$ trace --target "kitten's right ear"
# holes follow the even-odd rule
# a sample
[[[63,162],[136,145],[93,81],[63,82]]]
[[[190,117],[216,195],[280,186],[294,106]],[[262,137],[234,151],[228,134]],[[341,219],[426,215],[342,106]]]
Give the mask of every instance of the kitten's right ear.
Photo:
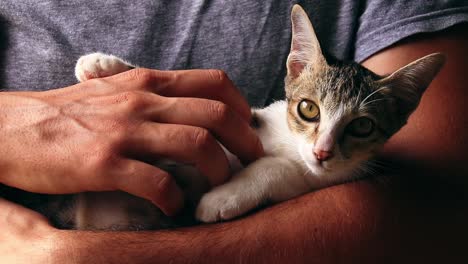
[[[415,110],[418,105],[423,93],[444,65],[445,61],[445,56],[440,53],[433,53],[417,60],[401,68],[382,80],[378,81],[378,85],[388,88],[381,91],[391,96],[395,99],[397,111],[405,123],[409,115]]]
[[[295,78],[299,76],[306,66],[311,65],[319,65],[326,64],[326,61],[322,53],[319,42],[312,25],[305,11],[298,5],[294,5],[291,15],[292,29],[292,38],[291,49],[288,57],[287,64],[288,76]]]

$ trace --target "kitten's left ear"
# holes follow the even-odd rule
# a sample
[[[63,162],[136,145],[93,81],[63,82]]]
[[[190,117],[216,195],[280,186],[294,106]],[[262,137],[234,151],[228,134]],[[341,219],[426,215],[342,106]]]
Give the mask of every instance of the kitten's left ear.
[[[298,77],[304,69],[306,67],[310,65],[322,65],[327,63],[322,53],[319,42],[316,36],[314,29],[306,12],[298,5],[294,5],[291,13],[292,33],[291,49],[287,61],[288,76],[292,77],[293,79]]]
[[[406,121],[410,114],[415,110],[418,105],[423,93],[435,77],[445,63],[445,56],[440,53],[433,53],[417,60],[401,68],[393,73],[389,76],[377,82],[380,87],[384,87],[389,88],[382,90],[382,93],[387,94],[395,98],[397,110],[400,116]]]

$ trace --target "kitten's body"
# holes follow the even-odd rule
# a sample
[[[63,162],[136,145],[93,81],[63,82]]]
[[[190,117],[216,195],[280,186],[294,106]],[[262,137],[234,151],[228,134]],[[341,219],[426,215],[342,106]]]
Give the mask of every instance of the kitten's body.
[[[265,202],[280,202],[310,191],[344,180],[340,177],[320,179],[313,176],[303,162],[297,148],[300,143],[296,137],[289,128],[287,121],[287,101],[279,101],[265,108],[253,110],[253,115],[256,122],[255,130],[264,147],[265,156],[242,170],[237,160],[232,154],[226,151],[233,172],[238,171],[228,183],[218,187],[204,196],[197,210],[197,218],[202,221],[211,222],[236,217]],[[104,193],[90,193],[82,194],[77,197],[76,206],[73,210],[75,214],[76,228],[83,229],[127,230],[156,229],[177,226],[181,224],[174,219],[166,217],[156,208],[145,200],[120,192],[108,192]],[[180,169],[170,170],[163,164],[159,164],[159,167],[164,167],[177,177],[178,182],[191,178],[194,185],[200,176],[195,170],[186,169],[183,173]],[[192,194],[187,203],[193,206],[197,204],[203,192],[208,190],[203,185],[185,192]]]
[[[277,102],[265,108],[253,110],[254,126],[265,150],[265,156],[235,173],[230,181],[208,192],[198,201],[205,186],[192,187],[202,178],[194,169],[179,171],[181,167],[166,167],[181,182],[186,181],[186,186],[190,187],[190,204],[197,205],[196,218],[204,222],[210,222],[229,219],[239,216],[267,201],[278,202],[293,198],[309,191],[345,181],[360,176],[358,172],[363,164],[383,145],[385,141],[405,124],[408,117],[418,104],[423,92],[442,66],[445,58],[439,54],[429,55],[404,67],[387,77],[378,76],[355,63],[328,62],[322,54],[320,46],[308,17],[299,6],[295,6],[292,13],[293,35],[291,49],[287,64],[288,70],[286,81],[286,100]],[[164,227],[162,213],[152,205],[147,202],[123,193],[106,193],[81,194],[67,215],[78,229],[148,229]],[[97,53],[81,57],[77,64],[76,75],[80,82],[92,78],[109,76],[133,68],[133,66],[115,57]],[[237,159],[227,152],[232,167],[238,167]]]

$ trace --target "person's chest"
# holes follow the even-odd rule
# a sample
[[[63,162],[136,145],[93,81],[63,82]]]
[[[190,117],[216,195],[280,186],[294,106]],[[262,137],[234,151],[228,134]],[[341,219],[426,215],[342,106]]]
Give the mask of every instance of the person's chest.
[[[218,68],[224,70],[249,99],[252,105],[264,105],[268,97],[281,97],[285,70],[285,62],[289,51],[290,39],[290,10],[295,1],[254,1],[250,0],[234,1],[211,0],[169,1],[140,1],[131,3],[127,1],[75,1],[71,2],[55,1],[23,1],[6,0],[0,7],[0,34],[4,41],[0,48],[0,80],[1,88],[13,90],[44,90],[72,85],[76,82],[73,75],[75,61],[83,54],[99,51],[121,57],[139,66],[164,70],[198,68]]]

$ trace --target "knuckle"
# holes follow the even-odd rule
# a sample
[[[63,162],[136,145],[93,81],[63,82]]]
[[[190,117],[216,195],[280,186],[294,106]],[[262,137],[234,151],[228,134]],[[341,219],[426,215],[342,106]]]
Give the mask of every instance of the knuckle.
[[[167,79],[168,80],[172,81],[173,83],[177,83],[179,81],[184,78],[184,74],[178,71],[166,71],[165,70],[164,75]]]
[[[130,133],[129,131],[130,129],[120,125],[121,126],[116,126],[115,131],[114,131],[112,136],[109,137],[109,141],[104,148],[105,150],[106,151],[114,153],[117,153],[122,150],[125,145],[128,141],[128,140]]]
[[[222,70],[216,69],[210,69],[208,70],[212,79],[220,82],[223,83],[227,82],[229,79],[228,75]]]
[[[213,141],[214,140],[212,136],[209,131],[203,128],[196,128],[193,133],[192,136],[193,136],[192,140],[194,143],[195,148],[200,149],[206,149]]]
[[[144,68],[137,68],[130,70],[128,73],[130,78],[135,80],[144,84],[148,84],[152,82],[153,76],[151,70]]]
[[[225,104],[220,102],[215,102],[210,104],[209,114],[210,116],[209,117],[213,122],[219,126],[223,125],[232,118],[232,112],[228,105]]]
[[[129,112],[136,112],[142,110],[140,109],[144,107],[145,96],[142,92],[134,91],[126,91],[118,95],[119,98],[117,100],[125,105],[125,109]]]

